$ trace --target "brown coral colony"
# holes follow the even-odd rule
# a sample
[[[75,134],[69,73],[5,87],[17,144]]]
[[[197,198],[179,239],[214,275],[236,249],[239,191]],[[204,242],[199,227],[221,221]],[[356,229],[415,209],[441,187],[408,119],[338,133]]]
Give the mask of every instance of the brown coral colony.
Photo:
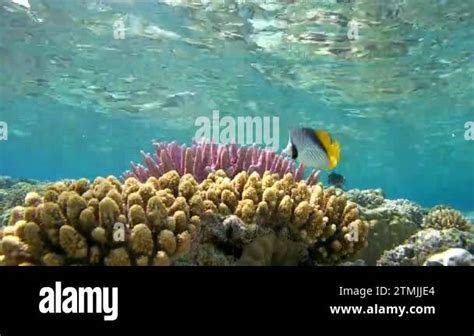
[[[16,208],[0,237],[0,263],[6,265],[96,265],[119,266],[133,265],[214,264],[219,262],[202,258],[203,252],[213,245],[212,250],[219,250],[227,264],[245,265],[258,264],[273,264],[272,260],[281,260],[288,246],[296,244],[305,251],[289,264],[300,264],[306,262],[333,263],[354,254],[366,245],[368,224],[360,219],[357,207],[333,188],[324,189],[321,184],[310,186],[303,181],[296,182],[290,173],[283,177],[267,172],[263,174],[242,172],[229,179],[223,170],[211,173],[199,184],[190,173],[180,176],[175,170],[158,177],[150,177],[144,184],[131,176],[122,183],[115,177],[97,178],[91,183],[86,179],[52,184],[42,197],[36,193],[28,193],[24,206]],[[265,253],[265,260],[252,260],[263,254],[251,252],[269,242],[280,250]]]

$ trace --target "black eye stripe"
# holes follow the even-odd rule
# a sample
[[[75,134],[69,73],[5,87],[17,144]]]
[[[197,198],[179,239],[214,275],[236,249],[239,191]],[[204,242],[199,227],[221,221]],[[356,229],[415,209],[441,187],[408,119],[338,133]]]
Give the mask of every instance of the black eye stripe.
[[[292,143],[291,145],[292,151],[291,155],[292,159],[296,159],[298,156],[298,151],[295,145]]]

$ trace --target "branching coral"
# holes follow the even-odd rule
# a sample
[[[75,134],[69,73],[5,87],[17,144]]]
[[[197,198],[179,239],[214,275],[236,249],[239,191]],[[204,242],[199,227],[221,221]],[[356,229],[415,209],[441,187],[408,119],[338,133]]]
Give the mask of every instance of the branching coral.
[[[352,255],[365,246],[368,230],[368,223],[359,219],[358,209],[354,203],[348,202],[345,196],[334,188],[324,189],[321,184],[310,186],[301,181],[296,183],[291,174],[286,174],[281,180],[278,175],[267,172],[261,177],[256,173],[241,172],[231,180],[217,171],[200,184],[208,187],[206,199],[211,200],[217,210],[223,202],[230,209],[235,208],[234,215],[226,216],[211,213],[202,218],[202,242],[211,242],[237,259],[242,257],[237,264],[291,264],[306,263],[308,253],[314,261],[324,263],[335,263],[348,256]],[[295,251],[294,243],[298,243],[300,251],[306,251],[306,253],[283,253],[282,250]],[[282,260],[285,254],[290,260]],[[273,250],[278,245],[278,251]],[[213,191],[209,193],[211,186]]]
[[[132,169],[124,174],[124,178],[135,177],[143,183],[151,176],[158,178],[167,172],[175,170],[180,176],[191,173],[199,183],[206,178],[209,173],[222,169],[231,178],[240,172],[245,171],[250,174],[255,171],[261,175],[266,171],[276,173],[281,177],[290,172],[297,181],[303,178],[304,167],[301,163],[297,168],[294,161],[269,149],[262,149],[255,146],[249,147],[238,147],[235,143],[229,146],[202,141],[194,143],[189,147],[174,143],[154,143],[155,151],[153,156],[142,151],[144,165],[132,163]],[[308,185],[317,184],[320,172],[313,170],[307,180]]]
[[[454,209],[447,207],[441,206],[432,208],[427,215],[423,218],[423,222],[422,226],[426,228],[444,229],[455,228],[462,230],[468,230],[472,226],[467,218],[466,218],[458,211]]]
[[[177,189],[158,189],[160,184],[170,187],[181,180],[175,171],[163,175],[159,180],[151,178],[145,183],[141,183],[134,179],[129,179],[123,185],[114,177],[98,178],[91,184],[86,179],[57,183],[51,186],[42,198],[34,192],[27,195],[24,206],[15,208],[10,225],[3,230],[0,245],[1,263],[7,265],[31,264],[50,265],[88,264],[93,265],[169,265],[175,260],[186,257],[189,253],[192,237],[191,231],[195,233],[199,220],[190,216],[189,211],[181,211],[188,206],[184,198],[179,196]]]
[[[131,177],[122,184],[114,177],[98,178],[92,183],[82,180],[57,183],[51,186],[41,198],[38,194],[29,194],[23,207],[15,209],[15,220],[3,230],[0,245],[1,264],[10,265],[27,264],[58,265],[84,264],[97,265],[161,265],[184,264],[217,265],[289,265],[319,263],[335,263],[354,254],[366,245],[368,224],[359,218],[359,213],[355,204],[347,200],[344,194],[334,188],[324,189],[321,184],[310,186],[303,181],[296,182],[292,173],[286,173],[281,179],[278,173],[265,172],[262,177],[257,171],[250,174],[243,170],[231,179],[223,170],[212,172],[199,184],[191,174],[180,175],[173,169],[157,178],[152,176],[145,183]]]

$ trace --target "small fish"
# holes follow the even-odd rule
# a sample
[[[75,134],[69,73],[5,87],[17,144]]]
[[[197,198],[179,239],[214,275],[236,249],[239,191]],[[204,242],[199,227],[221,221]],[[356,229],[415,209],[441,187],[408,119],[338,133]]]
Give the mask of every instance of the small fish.
[[[290,133],[288,146],[283,151],[283,153],[289,155],[294,159],[298,159],[303,165],[317,169],[334,169],[338,164],[340,157],[340,146],[338,142],[334,142],[331,136],[327,131],[308,128],[297,128],[291,130]]]
[[[328,184],[343,189],[343,188],[345,181],[345,180],[344,176],[335,172],[331,172],[328,176]]]

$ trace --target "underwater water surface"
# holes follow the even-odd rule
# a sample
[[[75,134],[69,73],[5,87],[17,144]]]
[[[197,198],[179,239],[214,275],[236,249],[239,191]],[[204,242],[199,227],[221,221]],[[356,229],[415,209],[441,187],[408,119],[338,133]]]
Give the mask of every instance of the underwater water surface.
[[[8,125],[8,140],[0,142],[0,175],[50,180],[120,174],[129,167],[130,161],[141,161],[140,150],[152,151],[152,139],[190,144],[196,132],[196,119],[203,116],[211,118],[213,110],[219,110],[221,116],[279,117],[279,148],[286,147],[289,128],[303,126],[327,129],[341,142],[342,159],[336,171],[346,176],[347,188],[382,188],[389,198],[407,198],[426,206],[447,204],[465,211],[474,211],[474,141],[465,140],[465,123],[474,120],[474,2],[460,0],[336,1],[164,0],[160,1],[132,0],[40,0],[20,1],[0,0],[0,120]]]

